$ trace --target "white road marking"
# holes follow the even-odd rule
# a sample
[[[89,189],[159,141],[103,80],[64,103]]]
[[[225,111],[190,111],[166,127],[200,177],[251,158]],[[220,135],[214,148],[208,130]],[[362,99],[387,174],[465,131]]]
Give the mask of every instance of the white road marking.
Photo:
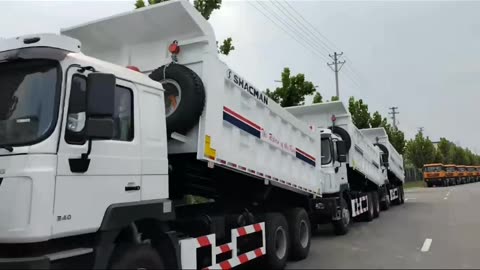
[[[421,252],[428,252],[430,248],[432,241],[432,239],[428,238],[426,238],[421,249]]]
[[[447,197],[442,198],[445,200],[446,200],[449,198]]]

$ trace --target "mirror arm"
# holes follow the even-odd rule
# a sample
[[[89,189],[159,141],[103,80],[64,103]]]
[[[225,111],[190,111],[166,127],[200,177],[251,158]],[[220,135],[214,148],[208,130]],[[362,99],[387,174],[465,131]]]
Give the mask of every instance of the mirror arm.
[[[91,153],[92,145],[92,139],[88,139],[88,146],[87,153],[85,153],[81,154],[81,159],[83,160],[87,160],[90,158],[88,158]]]

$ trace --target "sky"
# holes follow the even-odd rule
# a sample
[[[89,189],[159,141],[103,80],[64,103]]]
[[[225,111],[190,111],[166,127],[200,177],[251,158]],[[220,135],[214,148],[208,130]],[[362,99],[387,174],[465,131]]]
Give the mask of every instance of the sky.
[[[277,87],[283,67],[289,67],[294,74],[302,73],[315,84],[325,100],[335,95],[335,85],[334,74],[326,64],[330,55],[335,51],[344,53],[341,59],[347,61],[339,74],[341,100],[347,102],[350,96],[363,99],[369,106],[370,112],[378,111],[388,117],[388,107],[398,106],[398,127],[405,132],[407,138],[413,137],[420,126],[434,142],[442,136],[462,146],[468,147],[480,155],[480,123],[477,119],[480,112],[480,15],[480,1],[303,1],[296,0],[268,2],[224,1],[221,9],[214,12],[210,20],[219,41],[231,36],[236,49],[230,55],[221,57],[230,67],[261,89]],[[5,38],[34,33],[58,33],[60,29],[134,9],[134,0],[116,1],[0,1],[0,26],[0,37]]]

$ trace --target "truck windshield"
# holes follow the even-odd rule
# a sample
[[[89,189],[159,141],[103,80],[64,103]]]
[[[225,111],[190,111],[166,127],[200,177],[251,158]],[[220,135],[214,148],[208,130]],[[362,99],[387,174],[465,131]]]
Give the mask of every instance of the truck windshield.
[[[57,110],[59,72],[58,63],[54,61],[46,60],[30,60],[28,61],[19,61],[0,63],[0,146],[16,146],[29,145],[41,140],[53,129]]]
[[[321,139],[321,155],[322,153],[321,160],[321,164],[324,165],[331,163],[332,157],[331,145],[330,140],[326,138],[327,139]]]
[[[442,171],[442,167],[438,166],[434,166],[436,167],[425,167],[424,170],[426,172],[438,172]]]
[[[446,170],[448,172],[455,172],[455,168],[453,167],[447,167]]]

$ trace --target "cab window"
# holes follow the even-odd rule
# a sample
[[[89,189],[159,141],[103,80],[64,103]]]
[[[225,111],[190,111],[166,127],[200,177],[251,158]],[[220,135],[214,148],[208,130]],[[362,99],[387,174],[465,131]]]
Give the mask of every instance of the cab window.
[[[81,145],[86,142],[85,132],[86,110],[86,89],[87,81],[85,76],[79,75],[74,75],[72,78],[71,91],[70,96],[65,139],[67,143]],[[123,141],[132,141],[134,137],[133,104],[133,93],[131,89],[117,85],[115,91],[114,125],[114,134],[112,140]]]

